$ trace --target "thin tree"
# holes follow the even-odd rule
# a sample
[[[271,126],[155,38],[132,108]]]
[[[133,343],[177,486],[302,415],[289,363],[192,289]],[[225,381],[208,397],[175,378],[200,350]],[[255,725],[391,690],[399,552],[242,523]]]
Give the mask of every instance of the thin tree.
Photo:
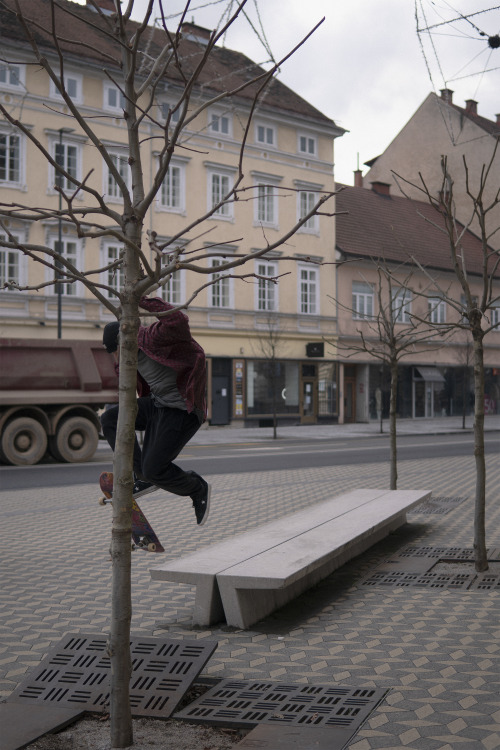
[[[6,236],[0,246],[19,251],[32,261],[43,265],[53,277],[35,286],[8,284],[21,290],[43,289],[56,283],[81,284],[120,322],[119,415],[114,464],[113,520],[111,550],[113,568],[111,621],[108,647],[111,664],[111,746],[126,747],[133,743],[131,711],[129,703],[131,599],[131,551],[132,463],[136,406],[137,334],[142,315],[141,299],[167,284],[172,274],[181,269],[200,276],[199,285],[182,307],[187,308],[201,290],[214,283],[210,261],[219,258],[218,277],[247,278],[256,276],[241,267],[282,245],[315,214],[330,215],[321,207],[333,194],[324,192],[309,212],[271,243],[264,236],[262,247],[226,256],[219,249],[201,242],[204,232],[192,240],[197,227],[231,202],[254,200],[253,187],[244,186],[243,154],[254,110],[278,69],[295,50],[267,70],[255,66],[237,83],[219,80],[212,58],[217,44],[242,13],[247,0],[231,4],[224,25],[212,34],[196,54],[184,55],[181,29],[190,6],[188,1],[176,30],[169,31],[161,2],[156,28],[151,27],[154,0],[148,0],[141,21],[133,21],[134,0],[124,3],[115,0],[115,12],[105,14],[96,0],[87,0],[95,12],[72,3],[55,0],[41,0],[45,14],[35,13],[31,0],[2,0],[1,7],[12,14],[13,24],[22,29],[30,51],[30,63],[47,74],[63,102],[67,124],[80,130],[100,155],[121,196],[123,205],[117,211],[106,200],[91,171],[78,180],[57,152],[53,155],[35,133],[1,103],[0,111],[16,132],[22,133],[38,154],[41,166],[49,164],[55,175],[55,187],[60,197],[60,207],[13,203],[0,205],[0,223]],[[188,128],[196,128],[198,118],[208,107],[226,102],[229,107],[236,96],[250,93],[249,113],[237,162],[237,174],[232,188],[213,206],[163,242],[152,230],[145,239],[146,217],[165,179],[174,154],[190,149]],[[66,84],[65,71],[76,48],[84,55],[98,52],[99,63],[109,81],[118,89],[123,101],[123,124],[126,130],[126,158],[131,174],[130,187],[108,146],[98,137],[98,121],[86,117]],[[33,223],[55,219],[73,227],[78,237],[97,241],[109,237],[124,248],[119,258],[98,269],[81,268],[57,247],[21,241],[10,231],[8,218]],[[159,118],[157,95],[166,80],[174,81],[177,98],[164,120]],[[147,185],[144,176],[152,136],[158,153],[153,178]],[[124,281],[116,285],[102,283],[102,277],[114,273]]]
[[[259,333],[257,340],[257,355],[263,358],[267,365],[268,381],[271,394],[272,411],[273,433],[273,439],[277,439],[278,435],[277,431],[278,413],[278,400],[279,396],[278,391],[280,359],[283,355],[284,337],[285,331],[280,325],[280,317],[275,313],[268,311],[265,322],[265,326]],[[267,280],[264,283],[274,283]]]
[[[345,353],[348,358],[360,353],[365,353],[376,360],[380,361],[383,369],[387,368],[390,378],[389,437],[390,441],[390,490],[397,489],[398,472],[397,467],[397,401],[399,370],[399,363],[403,358],[415,353],[416,348],[420,353],[428,350],[430,341],[437,334],[429,330],[425,320],[417,319],[412,312],[412,292],[415,267],[397,266],[389,264],[382,259],[371,259],[377,279],[375,287],[376,297],[375,311],[371,315],[367,315],[357,328],[360,341],[336,342],[337,350]]]
[[[498,138],[489,161],[478,169],[478,174],[472,175],[465,157],[463,161],[464,174],[454,180],[449,170],[446,157],[441,158],[442,184],[438,196],[430,192],[421,174],[421,185],[413,185],[419,188],[436,211],[436,227],[447,236],[452,269],[462,292],[459,300],[440,284],[430,271],[422,268],[438,296],[456,312],[456,320],[449,323],[433,323],[435,328],[444,332],[465,331],[472,337],[473,346],[474,400],[474,454],[476,474],[474,528],[475,569],[480,572],[488,569],[486,538],[486,469],[484,440],[485,392],[484,340],[489,333],[498,327],[496,316],[500,303],[500,251],[492,248],[491,243],[500,230],[497,222],[491,218],[500,202],[500,180],[494,163],[499,144]],[[481,255],[478,268],[474,267],[463,246],[463,237],[469,226],[473,224],[477,227],[481,244]],[[457,223],[454,197],[458,190],[465,192],[470,204],[470,219],[467,226]],[[486,190],[493,181],[493,198],[486,202]],[[399,179],[411,184],[399,175]]]

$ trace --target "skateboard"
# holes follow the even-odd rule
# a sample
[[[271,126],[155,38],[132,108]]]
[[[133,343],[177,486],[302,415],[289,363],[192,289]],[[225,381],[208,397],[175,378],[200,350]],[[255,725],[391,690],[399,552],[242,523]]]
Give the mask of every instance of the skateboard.
[[[135,499],[132,500],[132,550],[139,549],[144,551],[160,553],[165,551],[156,534]],[[99,504],[104,505],[112,502],[113,480],[113,472],[102,472],[99,479],[100,488],[104,496],[99,499]]]

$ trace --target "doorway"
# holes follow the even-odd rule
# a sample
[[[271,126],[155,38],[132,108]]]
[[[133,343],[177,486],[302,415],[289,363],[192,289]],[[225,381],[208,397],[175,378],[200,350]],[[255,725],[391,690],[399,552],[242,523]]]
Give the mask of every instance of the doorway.
[[[303,364],[301,370],[300,412],[301,416],[301,424],[315,424],[317,421],[317,372],[316,365],[310,364]]]
[[[344,423],[354,423],[356,420],[356,367],[351,365],[344,365]]]
[[[213,358],[212,363],[211,396],[211,415],[210,424],[215,425],[227,425],[230,421],[230,413],[231,395],[230,391],[231,377],[231,364],[232,360],[227,358]]]

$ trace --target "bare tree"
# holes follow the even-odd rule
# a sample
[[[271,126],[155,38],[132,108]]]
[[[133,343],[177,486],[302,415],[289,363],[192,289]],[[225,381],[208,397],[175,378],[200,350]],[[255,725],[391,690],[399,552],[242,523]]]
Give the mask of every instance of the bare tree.
[[[376,286],[376,309],[373,314],[367,315],[357,328],[359,341],[339,341],[336,345],[338,351],[346,352],[346,356],[351,357],[359,353],[365,353],[382,363],[383,368],[387,367],[390,375],[390,398],[389,421],[390,447],[390,490],[397,490],[397,401],[399,366],[401,359],[415,353],[417,346],[419,353],[427,350],[434,335],[427,325],[425,320],[417,319],[411,311],[411,302],[415,267],[390,265],[382,259],[373,259],[373,264],[377,279]]]
[[[284,331],[280,326],[280,319],[278,315],[269,311],[266,316],[265,321],[265,326],[259,333],[257,340],[256,354],[265,360],[267,367],[267,378],[271,392],[272,408],[273,432],[273,439],[277,439],[278,404],[279,362],[279,358],[283,356],[284,340]],[[266,283],[273,283],[268,281]]]
[[[473,345],[474,397],[474,453],[476,473],[474,535],[475,567],[478,572],[488,570],[485,523],[486,505],[486,468],[484,442],[485,388],[484,339],[498,324],[496,316],[500,303],[500,251],[493,249],[490,243],[500,230],[496,222],[490,222],[490,217],[500,203],[500,182],[493,166],[498,146],[497,139],[490,161],[479,168],[473,189],[470,168],[463,158],[464,171],[462,176],[453,178],[449,171],[446,156],[441,159],[442,185],[438,195],[431,193],[420,174],[421,184],[417,185],[437,212],[435,225],[447,238],[452,268],[461,290],[461,300],[443,287],[430,271],[422,268],[437,295],[456,312],[456,319],[449,323],[433,323],[434,327],[442,332],[465,331],[472,337]],[[464,246],[464,235],[473,221],[478,228],[481,247],[481,258],[470,258]],[[470,202],[470,220],[467,226],[457,223],[454,197],[458,190],[464,191]],[[487,187],[492,180],[494,188],[492,198],[487,204],[485,196]],[[398,174],[399,180],[407,181]]]
[[[22,133],[42,164],[49,165],[55,176],[55,189],[59,196],[59,205],[0,204],[0,224],[7,238],[0,243],[43,265],[53,277],[35,286],[10,284],[21,290],[43,289],[56,283],[81,284],[120,322],[119,417],[114,463],[113,521],[111,548],[113,568],[111,625],[108,649],[111,661],[111,746],[124,748],[133,742],[129,697],[131,600],[131,554],[132,462],[136,408],[137,334],[142,315],[141,299],[167,284],[173,273],[181,269],[200,276],[198,287],[182,307],[188,307],[201,290],[213,283],[210,259],[219,258],[218,275],[242,279],[256,276],[241,267],[282,245],[315,214],[329,215],[322,206],[333,194],[324,192],[309,212],[271,243],[264,236],[261,248],[225,256],[218,243],[206,244],[204,231],[195,229],[227,204],[254,200],[254,187],[244,185],[243,154],[255,108],[287,56],[267,70],[255,66],[242,78],[220,80],[213,58],[216,45],[242,13],[247,0],[232,5],[226,21],[195,54],[184,55],[181,28],[189,8],[188,1],[176,31],[169,31],[164,13],[152,28],[153,0],[148,0],[141,21],[133,21],[134,0],[124,4],[115,0],[113,13],[104,13],[98,0],[88,0],[94,13],[73,3],[43,0],[44,14],[35,13],[36,4],[26,0],[2,0],[0,6],[23,33],[30,49],[30,64],[47,74],[58,93],[67,124],[82,133],[102,159],[121,196],[122,206],[117,211],[97,186],[91,170],[79,180],[57,150],[54,156],[32,129],[17,118],[5,104],[0,104],[0,112],[16,132]],[[145,243],[146,217],[164,181],[175,153],[190,153],[189,129],[209,106],[228,104],[244,92],[250,102],[233,185],[214,206],[163,241],[151,230]],[[119,92],[123,103],[122,125],[126,131],[125,155],[131,174],[130,186],[115,158],[98,133],[98,121],[85,116],[65,77],[66,66],[80,49],[82,56],[89,54]],[[101,268],[81,268],[58,247],[21,241],[9,228],[9,218],[33,223],[62,221],[73,228],[77,236],[92,241],[110,237],[124,248],[119,257]],[[176,100],[163,121],[158,115],[157,95],[166,80],[175,81]],[[146,160],[150,158],[150,138],[154,138],[157,155],[152,181],[147,184],[144,176]],[[123,278],[117,285],[101,282],[104,273]]]

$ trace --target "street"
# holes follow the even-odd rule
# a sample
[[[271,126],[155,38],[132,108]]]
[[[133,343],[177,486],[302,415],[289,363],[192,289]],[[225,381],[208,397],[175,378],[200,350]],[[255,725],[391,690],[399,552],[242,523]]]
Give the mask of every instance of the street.
[[[225,443],[188,444],[177,460],[180,466],[193,469],[203,475],[255,472],[387,462],[389,458],[389,436],[384,434],[353,439],[308,440],[295,438],[255,440],[239,443],[233,443],[229,440]],[[102,440],[92,461],[84,464],[64,464],[46,463],[34,466],[22,467],[0,466],[0,485],[3,490],[39,487],[60,487],[97,482],[100,471],[111,468],[112,452]],[[473,436],[470,431],[464,434],[406,435],[398,436],[398,460],[418,460],[442,457],[473,456]],[[485,433],[485,451],[487,455],[498,452],[500,440],[498,432]]]

